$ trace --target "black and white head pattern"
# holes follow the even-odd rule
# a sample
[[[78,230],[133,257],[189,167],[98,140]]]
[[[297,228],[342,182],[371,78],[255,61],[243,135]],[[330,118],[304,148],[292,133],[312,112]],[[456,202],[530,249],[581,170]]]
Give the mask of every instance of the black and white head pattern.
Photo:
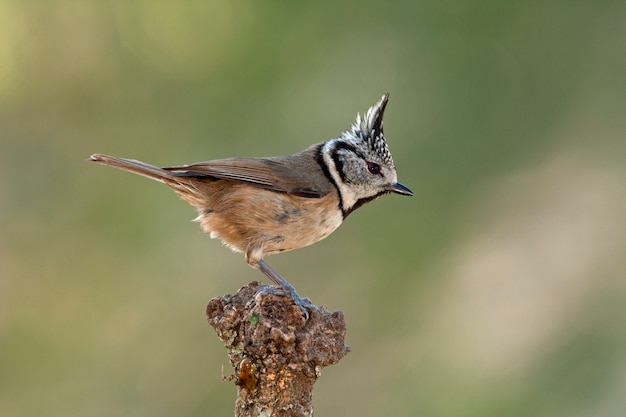
[[[381,162],[389,166],[394,166],[393,160],[391,154],[384,136],[383,125],[383,117],[386,106],[388,102],[389,93],[386,93],[382,98],[363,115],[357,114],[356,122],[352,125],[350,129],[342,134],[342,139],[349,141],[363,141],[367,144],[368,148],[375,152],[380,159]]]

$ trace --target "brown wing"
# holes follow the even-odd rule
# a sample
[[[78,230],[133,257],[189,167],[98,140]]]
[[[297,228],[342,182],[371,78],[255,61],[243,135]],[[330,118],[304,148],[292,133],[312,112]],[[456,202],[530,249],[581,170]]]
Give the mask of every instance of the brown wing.
[[[198,178],[210,178],[221,179],[245,183],[250,185],[269,190],[310,198],[319,198],[329,193],[329,188],[324,186],[324,181],[320,181],[320,177],[325,179],[318,164],[303,155],[299,157],[294,156],[267,158],[232,158],[202,162],[188,165],[163,168],[175,176]],[[311,171],[316,169],[320,172]]]

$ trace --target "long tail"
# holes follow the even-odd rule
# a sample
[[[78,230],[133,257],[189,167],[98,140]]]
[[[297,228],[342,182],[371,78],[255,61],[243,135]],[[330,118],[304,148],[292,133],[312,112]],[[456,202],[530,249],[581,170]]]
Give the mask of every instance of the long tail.
[[[124,170],[161,182],[169,186],[184,200],[199,210],[204,210],[207,205],[207,196],[203,194],[202,187],[198,188],[197,179],[191,178],[186,175],[178,175],[169,171],[140,161],[109,156],[101,154],[93,154],[87,161],[115,167]]]
[[[116,157],[109,156],[101,154],[92,154],[88,161],[115,167],[121,169],[150,178],[169,185],[173,177],[171,173],[163,169],[140,161]]]

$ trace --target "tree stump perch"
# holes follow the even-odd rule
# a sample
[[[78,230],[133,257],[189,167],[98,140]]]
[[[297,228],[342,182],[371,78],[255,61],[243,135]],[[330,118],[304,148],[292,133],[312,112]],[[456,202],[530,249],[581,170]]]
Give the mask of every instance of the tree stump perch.
[[[267,416],[272,417],[313,416],[312,393],[313,385],[320,376],[322,368],[336,363],[350,351],[344,343],[346,329],[343,312],[329,313],[324,307],[314,308],[307,321],[290,297],[267,291],[259,291],[261,284],[254,281],[233,294],[214,298],[208,303],[206,311],[207,320],[224,344],[235,373],[234,377],[237,388],[237,398],[235,404],[235,417]]]

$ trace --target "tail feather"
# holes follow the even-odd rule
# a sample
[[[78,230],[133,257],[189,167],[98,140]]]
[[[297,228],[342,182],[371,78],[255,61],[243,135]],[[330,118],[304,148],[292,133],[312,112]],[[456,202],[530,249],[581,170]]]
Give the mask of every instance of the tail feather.
[[[166,170],[140,161],[116,157],[100,154],[93,154],[88,161],[110,166],[134,173],[163,183],[169,186],[182,198],[200,211],[205,210],[207,205],[207,196],[204,195],[201,188],[199,189],[196,179],[177,175]]]
[[[110,166],[111,166],[150,178],[163,183],[167,183],[167,179],[172,180],[172,175],[167,171],[161,168],[135,160],[116,157],[100,154],[92,154],[88,160],[88,161]]]

